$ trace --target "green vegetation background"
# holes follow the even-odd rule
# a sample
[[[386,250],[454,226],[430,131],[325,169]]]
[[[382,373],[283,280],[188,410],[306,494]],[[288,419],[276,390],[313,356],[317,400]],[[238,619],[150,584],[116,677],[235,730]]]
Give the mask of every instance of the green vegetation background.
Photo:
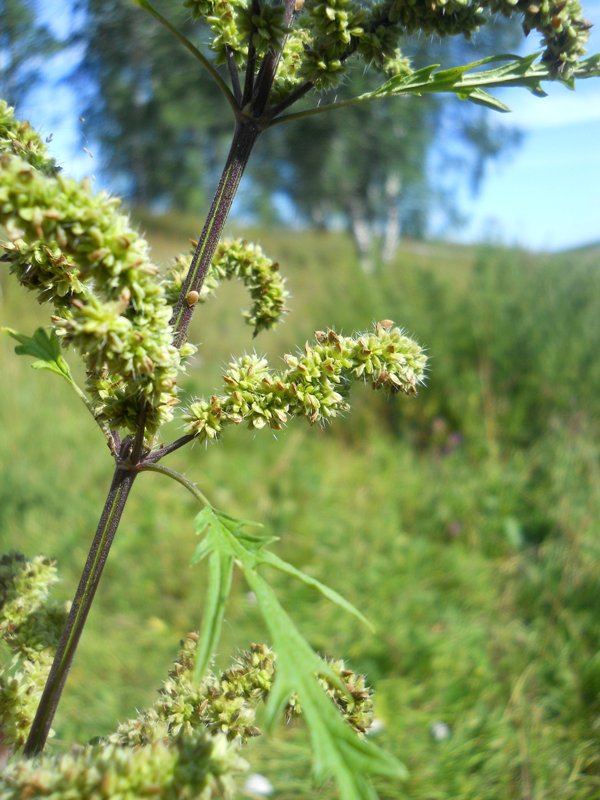
[[[406,244],[394,265],[376,278],[362,275],[344,236],[282,232],[255,236],[281,264],[292,293],[292,312],[279,330],[259,337],[253,345],[275,359],[330,323],[345,332],[368,327],[374,319],[393,318],[429,348],[429,383],[416,399],[387,400],[359,386],[350,415],[324,430],[295,425],[275,438],[270,432],[228,431],[219,445],[189,448],[171,457],[171,463],[197,481],[214,503],[234,515],[263,521],[281,539],[279,553],[348,597],[377,624],[375,636],[309,591],[279,580],[280,594],[316,647],[366,672],[375,687],[382,742],[406,762],[412,776],[404,786],[381,785],[381,797],[436,800],[593,799],[600,797],[600,438],[600,252],[591,248],[562,256],[535,256],[507,249]],[[185,632],[197,627],[202,613],[204,572],[192,567],[194,503],[181,488],[157,475],[145,475],[137,484],[105,574],[57,720],[57,743],[101,734],[151,700]],[[60,560],[62,598],[70,598],[111,476],[111,459],[95,427],[65,384],[30,369],[26,359],[13,357],[10,339],[0,340],[0,471],[0,541],[3,549],[48,553]],[[239,286],[227,286],[197,314],[192,336],[203,344],[187,378],[187,390],[210,394],[228,357],[253,347],[238,310],[245,301]],[[301,730],[285,730],[278,742],[257,740],[246,753],[254,769],[270,776],[280,798],[332,797],[330,786],[314,791],[307,779],[307,753]],[[226,620],[220,659],[264,635],[251,596],[239,581]],[[42,310],[2,273],[0,320],[28,334],[47,319]],[[184,248],[197,227],[190,220],[144,220],[161,260]],[[444,722],[450,735],[436,741],[433,725]]]

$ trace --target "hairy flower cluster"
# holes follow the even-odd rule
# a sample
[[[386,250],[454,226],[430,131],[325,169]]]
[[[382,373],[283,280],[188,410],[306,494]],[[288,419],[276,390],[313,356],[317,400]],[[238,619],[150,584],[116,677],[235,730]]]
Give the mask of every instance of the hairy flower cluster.
[[[7,151],[21,158],[34,168],[45,174],[56,175],[60,170],[54,159],[50,158],[47,153],[47,148],[39,135],[27,121],[20,121],[14,115],[13,111],[4,101],[0,101],[0,129],[2,142],[0,146],[0,152]]]
[[[444,35],[463,35],[468,36],[488,21],[491,14],[501,14],[507,18],[519,12],[523,15],[523,27],[526,35],[533,29],[542,34],[545,48],[543,59],[555,74],[568,77],[570,68],[584,52],[590,26],[583,17],[580,4],[575,0],[543,0],[539,3],[528,0],[436,0],[426,3],[401,0],[385,0],[378,7],[378,13],[387,15],[387,19],[404,33],[413,34],[420,32]]]
[[[172,407],[176,402],[176,379],[182,356],[172,344],[171,311],[149,255],[148,245],[131,226],[128,217],[118,211],[120,202],[104,193],[93,195],[87,182],[79,183],[63,178],[45,155],[42,142],[27,125],[16,122],[11,108],[0,101],[0,222],[6,229],[9,240],[3,245],[9,266],[24,286],[37,292],[39,301],[52,303],[56,312],[53,321],[56,332],[83,355],[88,373],[88,387],[100,419],[115,428],[134,429],[141,404],[146,407],[146,424],[150,433],[172,416]]]
[[[228,49],[240,65],[246,60],[250,38],[259,56],[270,49],[280,51],[281,56],[271,96],[274,105],[300,84],[309,84],[320,90],[331,89],[342,80],[353,56],[358,56],[367,64],[392,75],[407,71],[408,65],[397,46],[401,37],[428,34],[469,36],[496,14],[511,16],[517,13],[523,15],[523,28],[526,35],[532,30],[540,32],[545,50],[543,58],[555,75],[565,78],[584,51],[589,25],[583,17],[577,0],[416,0],[381,0],[374,2],[359,0],[301,0],[295,4],[295,16],[288,30],[282,24],[283,4],[265,0],[184,0],[184,5],[191,9],[194,17],[208,24],[215,36],[210,47],[217,52],[217,62],[224,63]]]
[[[365,734],[372,725],[374,716],[373,696],[370,688],[366,683],[365,676],[348,669],[343,660],[327,660],[328,667],[340,679],[343,689],[333,683],[328,677],[320,676],[318,680],[325,691],[333,701],[341,715],[352,728],[359,734]],[[286,707],[286,715],[288,719],[302,714],[302,708],[297,696],[293,694]]]
[[[60,800],[76,797],[119,798],[160,798],[164,800],[230,798],[233,793],[233,780],[247,765],[239,756],[239,745],[262,732],[256,725],[257,706],[266,699],[275,681],[276,656],[267,646],[255,643],[237,657],[231,667],[219,674],[208,673],[199,685],[193,678],[198,635],[188,634],[153,706],[120,725],[115,733],[91,745],[73,747],[62,755],[29,759],[13,755],[0,778],[0,800],[12,800],[50,796]],[[48,591],[57,578],[54,563],[42,555],[30,560],[16,553],[0,557],[0,634],[16,657],[0,674],[0,739],[14,751],[23,745],[65,616],[65,609],[49,602]],[[372,719],[372,697],[363,677],[347,669],[343,661],[327,662],[345,688],[323,677],[320,682],[345,719],[359,734],[367,731]],[[302,713],[297,698],[291,697],[285,714],[289,719]]]
[[[362,34],[364,30],[365,13],[358,3],[353,0],[307,0],[298,24],[306,26],[310,33],[310,43],[307,48],[301,74],[320,89],[329,88],[337,83],[343,72],[345,61],[354,48],[354,39]]]
[[[244,313],[244,317],[253,328],[255,336],[262,330],[273,327],[287,310],[285,304],[288,297],[284,280],[279,271],[279,264],[268,258],[259,246],[240,239],[229,239],[219,243],[197,301],[204,302],[218,287],[223,279],[239,278],[249,290],[252,301],[252,308]],[[176,259],[165,281],[165,290],[168,301],[174,304],[179,295],[190,266],[190,255],[180,255]]]
[[[184,412],[186,431],[204,441],[216,439],[225,426],[246,422],[251,429],[271,428],[280,430],[290,417],[298,416],[305,417],[312,423],[332,419],[348,409],[347,396],[352,380],[366,380],[376,389],[413,394],[424,377],[426,358],[423,349],[387,319],[375,325],[372,332],[352,337],[343,337],[332,331],[316,333],[314,345],[306,344],[303,353],[283,357],[288,368],[279,372],[270,371],[267,360],[256,355],[247,355],[232,362],[224,375],[225,393],[207,400],[197,399]]]
[[[161,800],[209,800],[233,797],[234,776],[245,768],[245,763],[224,737],[213,737],[201,731],[188,736],[169,740],[160,740],[135,748],[104,743],[76,748],[61,756],[17,760],[9,764],[0,779],[0,800],[22,800],[26,798],[52,797],[56,800],[69,800],[73,798],[96,798],[100,800],[151,798]]]
[[[255,723],[257,706],[267,695],[273,683],[275,656],[266,645],[255,644],[239,655],[232,667],[219,675],[209,673],[199,685],[194,679],[194,668],[197,634],[190,634],[184,639],[178,658],[159,692],[158,699],[150,709],[144,711],[135,719],[124,722],[109,739],[110,743],[133,746],[153,742],[158,734],[171,736],[188,735],[199,729],[206,730],[212,735],[226,736],[227,740],[241,742],[260,733]]]
[[[211,29],[214,35],[210,47],[216,54],[216,63],[225,63],[228,51],[232,53],[238,64],[242,64],[248,53],[248,45],[251,37],[257,56],[262,56],[269,50],[279,50],[289,30],[284,24],[284,5],[261,2],[246,2],[246,0],[184,0],[183,5],[191,11],[193,18],[205,22]]]
[[[50,587],[57,581],[55,563],[41,555],[31,560],[18,553],[11,553],[0,557],[0,638],[12,653],[12,661],[0,669],[0,730],[6,743],[15,750],[24,744],[51,665],[52,659],[66,616],[66,608],[48,600]]]
[[[150,744],[158,737],[188,735],[197,730],[204,729],[215,735],[223,735],[230,741],[241,743],[262,733],[256,725],[257,706],[266,699],[274,683],[276,670],[276,654],[264,644],[253,644],[236,658],[232,666],[220,674],[208,673],[198,686],[193,677],[198,635],[191,633],[184,639],[178,657],[153,706],[134,719],[122,723],[116,732],[106,740],[112,744],[135,746]],[[343,661],[328,661],[328,666],[341,680],[343,689],[324,676],[319,679],[323,688],[337,706],[344,719],[359,733],[364,733],[372,723],[373,707],[371,690],[367,687],[364,676],[349,670]],[[296,696],[291,696],[285,713],[288,720],[302,713]]]

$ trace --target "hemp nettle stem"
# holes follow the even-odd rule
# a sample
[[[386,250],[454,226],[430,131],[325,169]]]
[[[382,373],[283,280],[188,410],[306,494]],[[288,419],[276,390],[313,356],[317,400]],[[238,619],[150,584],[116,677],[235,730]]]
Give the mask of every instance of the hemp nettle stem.
[[[188,273],[173,311],[171,323],[175,331],[174,343],[179,349],[187,339],[187,332],[195,307],[195,303],[190,304],[187,299],[192,291],[199,295],[220,239],[235,196],[255,143],[260,133],[260,127],[252,120],[237,123],[227,159],[205,223],[194,252]]]

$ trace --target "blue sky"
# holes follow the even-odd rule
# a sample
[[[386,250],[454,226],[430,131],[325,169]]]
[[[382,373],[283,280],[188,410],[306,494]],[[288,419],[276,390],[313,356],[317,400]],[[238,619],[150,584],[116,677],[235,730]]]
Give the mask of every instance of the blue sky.
[[[523,143],[510,159],[503,159],[491,167],[479,195],[475,199],[466,197],[462,203],[471,221],[451,237],[463,241],[489,240],[536,249],[555,250],[600,241],[600,78],[579,82],[575,93],[558,84],[546,84],[549,97],[538,99],[522,89],[507,92],[501,97],[513,110],[506,116],[507,124],[518,126],[525,134]],[[53,134],[52,149],[67,173],[79,177],[96,172],[96,160],[82,149],[78,131],[86,125],[79,118],[78,99],[67,85],[57,85],[49,93],[47,89],[34,93],[22,110],[45,135]],[[69,3],[46,0],[43,13],[57,30],[64,31],[69,27]],[[589,0],[583,4],[587,18],[594,23],[589,48],[590,53],[600,52],[600,0]],[[58,76],[70,66],[64,58],[55,63],[53,70]],[[539,44],[532,33],[527,52],[538,48]]]
[[[525,140],[513,157],[493,165],[478,197],[467,205],[473,219],[467,229],[459,234],[462,240],[490,237],[509,244],[518,244],[537,249],[561,249],[600,240],[600,77],[579,82],[574,92],[559,84],[545,84],[549,97],[539,99],[521,91],[506,92],[502,97],[512,110],[506,121],[524,130]],[[588,49],[590,54],[600,52],[600,0],[583,3],[587,19],[594,23]]]

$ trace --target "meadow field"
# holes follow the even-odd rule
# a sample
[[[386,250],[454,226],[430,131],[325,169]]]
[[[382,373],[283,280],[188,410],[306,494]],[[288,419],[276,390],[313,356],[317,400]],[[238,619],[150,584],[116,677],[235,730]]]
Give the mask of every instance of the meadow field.
[[[379,784],[383,800],[598,800],[600,792],[600,247],[546,256],[498,247],[473,248],[439,243],[404,243],[395,263],[377,276],[363,276],[344,235],[283,231],[245,231],[279,261],[292,293],[290,314],[278,329],[252,340],[239,312],[246,301],[241,286],[227,285],[196,314],[191,338],[202,344],[186,378],[186,393],[211,394],[229,357],[254,348],[275,360],[329,325],[347,333],[369,327],[374,320],[393,319],[428,348],[428,383],[416,398],[387,399],[363,387],[355,387],[350,415],[326,428],[295,424],[281,433],[228,428],[220,444],[184,449],[167,461],[197,482],[215,505],[235,515],[260,521],[280,540],[278,553],[346,596],[375,623],[374,634],[306,588],[279,580],[280,596],[314,646],[366,673],[375,690],[379,740],[407,765],[411,777],[402,785]],[[152,699],[185,632],[198,628],[202,613],[205,572],[189,563],[195,546],[193,498],[160,475],[146,474],[138,481],[112,553],[57,718],[55,743],[101,735]],[[48,554],[58,559],[62,580],[57,593],[67,601],[72,595],[112,473],[112,461],[97,429],[67,384],[31,369],[27,359],[14,357],[12,340],[0,337],[0,542],[3,550]],[[274,740],[258,739],[246,750],[253,769],[270,777],[278,798],[335,797],[329,785],[314,790],[308,777],[308,752],[301,726],[295,724]],[[239,579],[228,613],[219,660],[225,665],[236,649],[266,638],[252,596]],[[3,272],[0,276],[0,322],[29,334],[49,314]],[[141,218],[160,260],[182,250],[196,231],[193,221]]]

